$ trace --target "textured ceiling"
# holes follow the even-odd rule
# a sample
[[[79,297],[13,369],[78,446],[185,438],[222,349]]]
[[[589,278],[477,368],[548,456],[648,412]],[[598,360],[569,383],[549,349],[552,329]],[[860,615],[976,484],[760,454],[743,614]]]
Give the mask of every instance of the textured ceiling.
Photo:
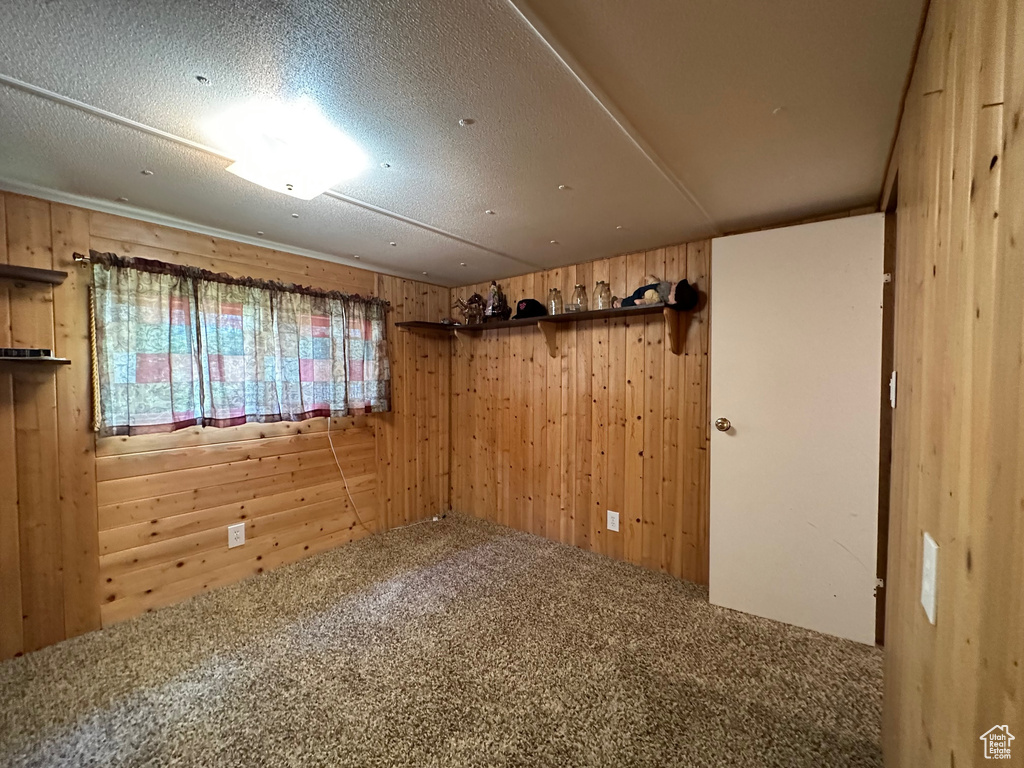
[[[863,204],[877,199],[921,10],[921,0],[781,0],[771,3],[689,0],[547,0],[533,8],[518,0],[433,0],[152,2],[14,0],[0,5],[0,186],[49,190],[105,202],[128,197],[128,215],[157,215],[239,235],[330,258],[441,283],[462,284]],[[290,99],[305,95],[315,100],[331,120],[361,144],[373,161],[369,171],[311,202],[295,200],[233,177],[203,129],[204,120],[250,98]]]

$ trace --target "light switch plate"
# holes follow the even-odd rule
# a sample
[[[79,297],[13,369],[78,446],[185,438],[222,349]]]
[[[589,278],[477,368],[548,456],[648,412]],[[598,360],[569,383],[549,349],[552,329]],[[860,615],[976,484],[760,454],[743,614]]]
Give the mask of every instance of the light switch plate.
[[[923,539],[922,571],[921,586],[921,603],[924,608],[929,621],[932,625],[936,625],[937,583],[937,567],[938,545],[928,532],[924,532]]]
[[[619,532],[619,513],[611,510],[607,510],[607,529],[610,531]]]
[[[245,523],[243,522],[228,526],[228,548],[231,548],[243,545],[245,542]]]

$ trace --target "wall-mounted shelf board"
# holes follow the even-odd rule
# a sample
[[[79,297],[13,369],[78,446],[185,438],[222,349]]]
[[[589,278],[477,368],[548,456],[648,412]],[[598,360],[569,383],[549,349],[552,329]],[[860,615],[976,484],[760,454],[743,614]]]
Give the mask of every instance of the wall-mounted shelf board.
[[[20,371],[34,371],[41,372],[53,369],[59,366],[71,364],[71,359],[51,357],[0,357],[0,373],[8,373],[13,374]]]
[[[478,334],[489,331],[537,325],[545,335],[550,355],[554,358],[557,354],[556,327],[562,324],[660,314],[665,318],[671,350],[675,354],[681,353],[690,313],[681,312],[671,305],[657,304],[569,313],[503,321],[494,321],[472,325],[458,325],[420,321],[409,321],[396,323],[396,327],[419,333],[457,333]]]
[[[67,365],[71,363],[71,359],[52,357],[26,357],[0,356],[0,364],[12,364],[37,365],[41,366],[50,365]]]
[[[451,334],[457,327],[450,324],[424,321],[404,321],[394,324],[399,328],[418,333],[439,334]]]
[[[17,265],[1,264],[0,269],[0,279],[33,282],[57,285],[63,283],[69,273],[63,271],[42,269]]]
[[[541,318],[529,318],[492,321],[480,324],[452,326],[457,332],[478,333],[486,331],[520,327],[535,326],[542,320],[550,319],[550,316]]]

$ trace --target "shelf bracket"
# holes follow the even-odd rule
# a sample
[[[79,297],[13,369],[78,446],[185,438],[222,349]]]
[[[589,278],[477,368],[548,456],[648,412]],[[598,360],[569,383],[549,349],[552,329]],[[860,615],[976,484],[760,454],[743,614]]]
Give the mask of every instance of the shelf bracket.
[[[663,311],[669,345],[672,353],[676,355],[681,354],[684,348],[687,334],[692,317],[692,312],[682,312],[666,306]]]
[[[557,345],[557,328],[555,323],[549,321],[539,320],[537,324],[544,335],[548,350],[549,356],[553,358],[557,357],[558,352]]]

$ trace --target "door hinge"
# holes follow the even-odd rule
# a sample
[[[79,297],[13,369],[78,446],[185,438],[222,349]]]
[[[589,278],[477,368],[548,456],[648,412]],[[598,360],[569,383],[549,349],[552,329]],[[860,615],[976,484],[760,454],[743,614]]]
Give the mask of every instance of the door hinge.
[[[892,282],[893,278],[892,273],[887,272],[883,274],[883,283],[887,284]]]
[[[897,371],[893,370],[891,374],[889,384],[889,396],[891,408],[895,410],[897,402]]]

